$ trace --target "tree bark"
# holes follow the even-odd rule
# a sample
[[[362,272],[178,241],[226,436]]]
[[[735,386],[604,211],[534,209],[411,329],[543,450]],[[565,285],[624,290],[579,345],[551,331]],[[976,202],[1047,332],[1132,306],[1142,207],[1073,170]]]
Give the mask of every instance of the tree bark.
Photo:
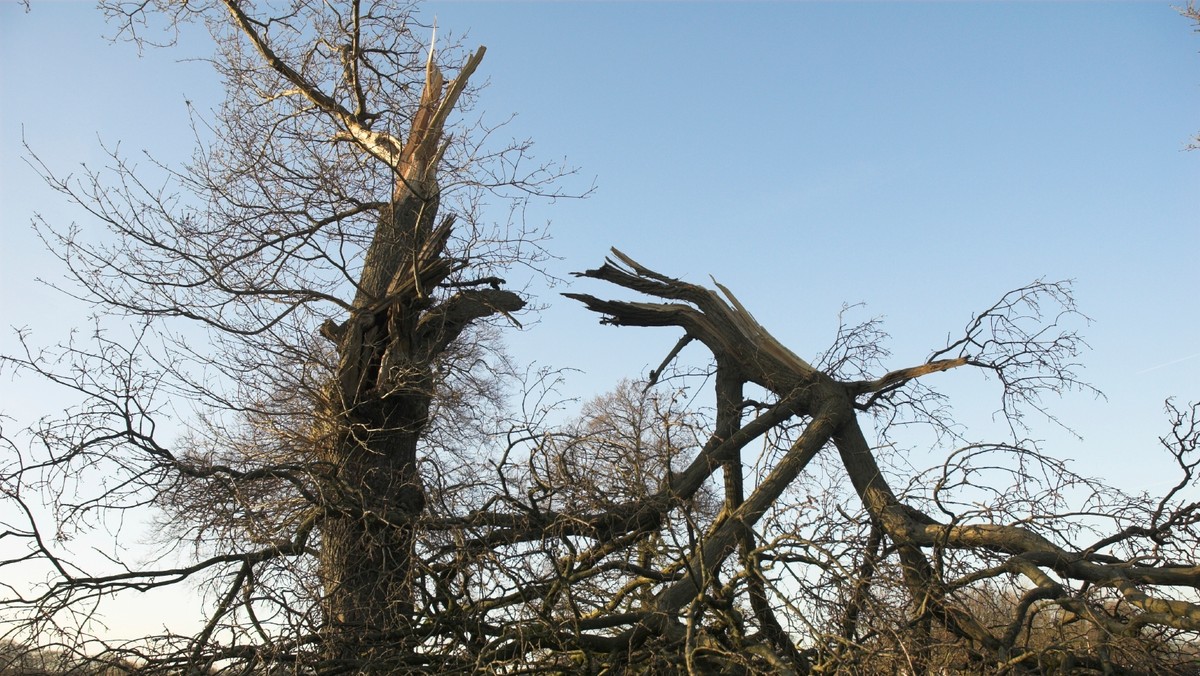
[[[933,520],[902,504],[885,479],[857,422],[854,384],[840,383],[792,353],[760,326],[729,290],[717,284],[724,297],[704,288],[660,275],[613,249],[616,260],[581,274],[663,299],[682,302],[657,303],[606,301],[584,294],[566,294],[605,316],[603,323],[638,326],[679,326],[691,337],[705,343],[717,360],[719,389],[734,393],[736,387],[729,379],[758,384],[783,399],[796,398],[795,414],[810,418],[806,431],[751,496],[726,501],[726,510],[708,532],[704,545],[689,564],[695,572],[658,595],[657,611],[668,613],[680,609],[700,592],[694,580],[707,579],[734,550],[735,544],[761,517],[823,447],[832,441],[865,508],[897,545],[913,607],[934,614],[944,625],[990,647],[999,642],[972,618],[945,608],[928,559],[915,538],[922,522]],[[737,426],[727,413],[725,435],[735,433]],[[732,458],[725,463],[727,488],[733,463]],[[674,630],[662,623],[655,629],[668,632]]]
[[[327,516],[321,528],[321,580],[325,589],[328,651],[330,659],[354,662],[373,671],[397,671],[414,657],[402,648],[414,615],[415,523],[427,502],[419,471],[417,453],[436,389],[434,369],[460,335],[478,318],[519,311],[525,302],[513,292],[497,289],[466,289],[439,301],[433,293],[455,269],[445,250],[455,220],[450,216],[437,221],[440,195],[436,169],[444,151],[443,124],[484,53],[481,47],[448,85],[430,56],[420,107],[404,147],[384,144],[397,177],[389,205],[381,210],[349,318],[341,325],[328,321],[321,333],[337,344],[338,372],[324,414],[336,429],[324,460],[332,467]]]

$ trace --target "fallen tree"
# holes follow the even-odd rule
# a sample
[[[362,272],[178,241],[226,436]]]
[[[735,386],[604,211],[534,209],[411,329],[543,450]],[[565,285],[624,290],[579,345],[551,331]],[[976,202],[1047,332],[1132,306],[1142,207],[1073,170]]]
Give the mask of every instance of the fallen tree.
[[[1003,411],[1015,421],[1045,393],[1083,387],[1072,367],[1081,341],[1058,322],[1075,312],[1067,286],[1040,282],[1012,292],[970,321],[963,335],[919,364],[866,379],[843,379],[798,357],[765,331],[727,288],[713,291],[656,273],[614,249],[613,259],[581,275],[649,296],[653,302],[613,301],[566,293],[617,326],[681,328],[684,336],[655,374],[660,374],[688,341],[701,342],[712,354],[716,404],[714,432],[692,463],[655,496],[627,510],[642,517],[624,522],[628,533],[663,516],[671,505],[690,498],[709,474],[720,468],[724,477],[723,507],[691,550],[669,567],[679,577],[661,586],[641,611],[645,614],[616,640],[634,647],[651,635],[693,646],[704,633],[726,660],[747,663],[760,654],[768,665],[797,672],[907,668],[920,673],[939,667],[986,671],[1019,671],[1059,668],[1156,672],[1195,667],[1195,653],[1185,646],[1200,628],[1200,609],[1193,592],[1200,583],[1195,557],[1198,502],[1185,500],[1199,462],[1200,405],[1181,409],[1169,404],[1171,433],[1161,440],[1181,471],[1180,481],[1160,499],[1116,497],[1104,486],[1069,473],[1064,465],[1020,444],[970,445],[959,450],[906,501],[894,491],[860,425],[859,416],[908,409],[937,427],[945,424],[924,405],[933,392],[915,388],[920,378],[957,368],[984,370],[1002,383]],[[862,507],[856,516],[826,505],[816,523],[781,531],[781,502],[821,452],[834,452]],[[955,503],[980,457],[996,453],[1011,455],[1017,465],[1037,464],[1047,471],[1039,481],[1029,469],[1017,470],[1015,492],[1041,491],[1053,499],[1006,505],[1003,498],[972,510]],[[750,442],[793,421],[801,422],[761,480],[746,489],[742,455]],[[1053,509],[1071,485],[1087,489],[1079,513],[1111,518],[1116,531],[1081,543],[1087,525]],[[875,355],[862,340],[878,338],[869,325],[843,331],[830,354]],[[881,598],[903,603],[905,614],[877,617]],[[831,597],[814,585],[806,599],[805,586],[823,577],[841,592]],[[756,386],[773,398],[767,405],[745,398],[746,387]],[[816,572],[780,574],[776,563],[810,565]],[[863,370],[868,364],[855,357],[835,365]],[[810,624],[821,613],[831,625]],[[823,520],[845,521],[840,529]],[[748,408],[757,413],[743,423]]]

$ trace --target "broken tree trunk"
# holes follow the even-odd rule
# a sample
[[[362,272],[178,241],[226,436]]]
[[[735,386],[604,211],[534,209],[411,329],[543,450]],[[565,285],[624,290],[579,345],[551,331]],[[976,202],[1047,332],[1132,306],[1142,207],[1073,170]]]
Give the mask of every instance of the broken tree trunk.
[[[400,147],[393,141],[362,145],[374,154],[385,151],[396,176],[392,198],[380,212],[349,317],[342,325],[327,321],[321,332],[337,345],[338,369],[325,414],[336,429],[325,459],[333,468],[328,515],[322,526],[321,578],[324,586],[331,658],[370,663],[373,670],[400,669],[406,656],[400,638],[410,635],[414,587],[414,523],[426,503],[417,463],[417,450],[428,421],[436,385],[434,367],[471,323],[488,315],[513,313],[525,306],[518,294],[502,289],[466,289],[440,299],[434,292],[457,267],[445,252],[455,220],[451,217],[437,218],[440,199],[437,170],[446,146],[444,123],[485,51],[481,47],[448,84],[430,54],[424,89],[407,141]]]
[[[773,392],[795,417],[808,419],[806,430],[762,482],[747,496],[741,495],[741,480],[728,475],[740,470],[740,447],[727,449],[723,458],[707,457],[708,473],[724,465],[727,478],[726,508],[711,528],[688,564],[691,573],[657,595],[653,619],[642,626],[661,633],[680,635],[683,625],[670,619],[700,594],[699,581],[711,579],[724,561],[737,550],[740,539],[745,553],[749,531],[823,448],[832,443],[865,507],[897,546],[905,569],[905,579],[914,606],[934,614],[948,627],[988,646],[998,643],[995,638],[974,620],[941,604],[943,594],[935,581],[929,561],[920,548],[929,541],[917,534],[934,520],[901,503],[885,479],[857,422],[856,396],[915,377],[967,363],[961,359],[931,369],[928,365],[888,375],[870,385],[840,382],[810,365],[772,337],[727,289],[718,284],[721,294],[656,273],[614,249],[613,256],[601,267],[580,274],[667,301],[650,303],[602,300],[587,294],[565,294],[604,316],[601,323],[626,326],[675,326],[685,330],[684,340],[700,340],[713,354],[718,372],[718,435],[728,439],[739,432],[741,402],[728,395],[739,391],[744,383],[753,383]],[[756,604],[760,615],[771,612],[762,604]],[[768,617],[763,624],[769,628],[779,623]],[[792,646],[784,646],[783,653],[795,653]]]

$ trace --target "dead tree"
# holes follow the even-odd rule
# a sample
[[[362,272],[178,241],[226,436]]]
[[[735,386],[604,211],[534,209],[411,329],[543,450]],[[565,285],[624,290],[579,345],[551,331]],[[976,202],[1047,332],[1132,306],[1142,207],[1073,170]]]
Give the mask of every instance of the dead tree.
[[[32,430],[48,453],[35,462],[25,451],[4,472],[5,495],[18,506],[3,537],[26,548],[16,561],[41,561],[58,573],[55,582],[31,597],[15,593],[4,605],[28,614],[10,624],[12,639],[68,637],[65,654],[107,652],[110,644],[85,649],[88,619],[59,621],[59,613],[106,594],[204,578],[222,590],[204,628],[181,647],[170,637],[167,650],[136,648],[127,656],[150,669],[198,668],[232,657],[263,665],[298,650],[332,668],[396,671],[423,666],[410,640],[416,626],[416,526],[428,500],[418,453],[434,468],[444,460],[429,439],[456,436],[488,407],[490,373],[505,368],[490,342],[488,324],[510,323],[526,301],[498,275],[513,263],[537,266],[540,234],[510,222],[490,226],[474,207],[483,192],[518,201],[551,191],[560,171],[527,162],[528,143],[491,147],[488,128],[453,120],[472,95],[468,84],[486,52],[439,45],[406,3],[300,2],[265,7],[236,0],[103,4],[125,36],[148,45],[148,24],[163,22],[170,32],[197,18],[211,29],[218,53],[211,61],[226,84],[227,100],[209,117],[196,113],[198,151],[186,167],[137,168],[114,149],[110,170],[63,177],[41,166],[45,179],[109,231],[104,239],[86,239],[79,230],[42,223],[39,228],[78,285],[71,290],[123,324],[134,319],[136,338],[64,346],[57,364],[36,352],[8,357],[5,365],[50,379],[78,392],[89,402],[63,419]],[[195,542],[195,563],[168,571],[125,563],[105,574],[74,567],[42,537],[43,523],[26,497],[31,487],[94,471],[119,486],[54,508],[62,528],[91,527],[73,521],[153,505],[166,532]],[[164,388],[201,410],[179,441],[157,435]],[[175,333],[186,322],[207,331],[208,345],[197,345]],[[257,635],[254,649],[236,646],[245,635]]]
[[[1,429],[0,640],[15,664],[148,673],[910,673],[1182,672],[1195,662],[1200,504],[1193,499],[1200,407],[1172,407],[1163,446],[1181,471],[1180,481],[1163,496],[1124,495],[1020,441],[962,444],[927,472],[901,473],[872,437],[899,421],[919,421],[954,439],[929,377],[952,369],[983,371],[1001,383],[1001,413],[1017,430],[1043,393],[1083,387],[1074,369],[1081,341],[1058,322],[1076,314],[1066,286],[1039,282],[1012,292],[971,319],[962,335],[918,365],[887,371],[876,323],[845,327],[823,358],[806,361],[771,336],[733,296],[658,274],[621,254],[581,276],[648,297],[634,302],[568,293],[614,325],[670,328],[683,335],[648,381],[591,401],[576,422],[553,423],[551,373],[526,374],[516,411],[501,405],[508,370],[490,337],[526,303],[499,275],[527,258],[536,233],[490,234],[473,206],[482,190],[521,196],[554,190],[554,168],[515,177],[527,145],[487,151],[487,129],[455,122],[472,97],[468,84],[484,53],[439,52],[415,36],[420,27],[405,5],[298,0],[276,9],[233,0],[107,3],[128,34],[141,38],[146,17],[165,17],[170,26],[200,16],[214,32],[228,100],[209,118],[197,116],[200,145],[191,163],[149,177],[114,150],[111,171],[62,178],[43,166],[46,179],[108,230],[100,241],[42,223],[40,230],[77,284],[69,290],[93,303],[110,322],[56,351],[5,356],[4,367],[61,384],[81,403],[33,425],[26,438]],[[193,583],[207,603],[195,631],[115,638],[97,630],[110,597]],[[150,520],[161,550],[149,558],[106,543],[99,558],[74,557],[71,538],[118,534],[127,515]],[[713,388],[711,412],[689,406],[691,374]],[[703,346],[709,358],[694,375],[677,361],[688,345]]]
[[[857,627],[874,583],[883,586],[882,565],[891,558],[909,611],[891,630],[907,634],[908,668],[922,671],[948,659],[952,667],[979,670],[1039,670],[1051,659],[1102,670],[1137,668],[1128,658],[1115,668],[1108,645],[1158,629],[1193,636],[1200,628],[1200,606],[1179,588],[1200,588],[1200,571],[1194,557],[1198,503],[1178,500],[1193,478],[1199,418],[1197,407],[1173,410],[1173,434],[1163,441],[1183,472],[1181,483],[1160,501],[1142,503],[1153,515],[1090,543],[1057,537],[1070,518],[1041,526],[1049,508],[1026,523],[1006,522],[1004,511],[970,514],[949,508],[947,477],[967,464],[957,453],[945,463],[942,480],[930,480],[930,512],[902,499],[893,488],[858,420],[880,408],[919,403],[909,387],[931,374],[961,368],[986,370],[1003,383],[1004,409],[1013,416],[1043,393],[1080,385],[1072,368],[1079,339],[1050,325],[1023,325],[1047,303],[1059,302],[1065,313],[1074,311],[1063,286],[1038,283],[1011,293],[972,320],[962,338],[933,353],[925,363],[868,379],[842,380],[813,366],[776,341],[723,286],[719,293],[656,273],[615,250],[611,260],[582,274],[650,297],[650,302],[609,301],[585,294],[568,294],[615,325],[682,329],[681,345],[698,340],[713,356],[717,408],[712,436],[691,465],[662,490],[660,506],[691,495],[717,467],[724,473],[724,507],[681,566],[686,573],[660,589],[620,640],[634,646],[649,635],[684,638],[698,631],[685,611],[715,592],[708,586],[732,570],[745,579],[740,592],[748,617],[721,631],[758,638],[742,648],[770,656],[766,663],[798,671],[848,668],[870,670],[868,657],[882,627]],[[831,632],[814,644],[780,628],[796,624],[774,614],[782,607],[784,616],[803,603],[776,585],[770,602],[763,583],[772,578],[763,562],[789,560],[757,527],[822,451],[834,452],[862,506],[867,545],[852,558],[840,561],[852,592],[841,599],[841,639]],[[743,452],[750,441],[791,420],[802,421],[802,429],[753,490],[743,493]],[[1029,624],[1037,614],[1092,625],[1107,641],[1033,646]],[[1022,592],[1005,605],[1002,622],[982,620],[969,594],[984,582],[1017,578]],[[741,421],[750,403],[741,392],[756,385],[775,399],[748,422]],[[818,555],[792,559],[824,567]],[[1124,614],[1112,615],[1112,603],[1121,606]],[[1107,588],[1118,596],[1092,595]],[[678,345],[663,366],[678,356]],[[1111,552],[1119,544],[1125,555]]]

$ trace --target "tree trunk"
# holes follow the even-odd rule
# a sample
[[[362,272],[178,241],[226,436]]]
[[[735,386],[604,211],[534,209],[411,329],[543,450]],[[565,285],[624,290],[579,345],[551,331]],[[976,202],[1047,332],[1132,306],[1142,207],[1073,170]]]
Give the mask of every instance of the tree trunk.
[[[337,504],[345,509],[327,518],[322,533],[321,574],[325,589],[332,658],[344,660],[363,660],[384,669],[382,662],[400,642],[413,617],[413,569],[414,523],[426,502],[416,464],[420,422],[412,419],[411,403],[385,400],[348,412],[346,417],[353,421],[340,436],[330,459],[337,465],[339,478]]]
[[[358,309],[339,331],[339,386],[332,404],[338,432],[327,459],[335,469],[332,509],[322,530],[321,579],[325,588],[331,659],[359,661],[374,669],[394,670],[395,649],[413,617],[414,524],[426,502],[417,466],[417,446],[428,420],[433,391],[432,362],[438,355],[423,344],[417,328],[429,302],[427,289],[441,281],[440,254],[421,260],[420,253],[436,211],[436,200],[421,201],[411,198],[384,211],[367,259],[355,304]],[[422,263],[429,273],[422,284],[400,284],[391,298],[382,299],[392,281]]]
[[[337,345],[338,369],[323,416],[337,429],[324,459],[333,468],[326,490],[327,513],[321,529],[320,578],[325,591],[327,656],[357,670],[397,672],[418,661],[406,639],[416,613],[414,594],[416,571],[414,548],[417,524],[426,500],[418,468],[417,451],[427,424],[436,387],[433,367],[452,350],[454,341],[476,319],[520,310],[525,302],[513,292],[497,289],[467,289],[442,298],[435,293],[455,268],[445,251],[455,219],[437,219],[440,195],[436,169],[443,152],[443,123],[484,52],[482,47],[448,85],[431,58],[421,103],[407,141],[387,158],[397,177],[389,205],[381,210],[376,231],[366,254],[350,317],[342,325],[327,320],[321,333]]]

